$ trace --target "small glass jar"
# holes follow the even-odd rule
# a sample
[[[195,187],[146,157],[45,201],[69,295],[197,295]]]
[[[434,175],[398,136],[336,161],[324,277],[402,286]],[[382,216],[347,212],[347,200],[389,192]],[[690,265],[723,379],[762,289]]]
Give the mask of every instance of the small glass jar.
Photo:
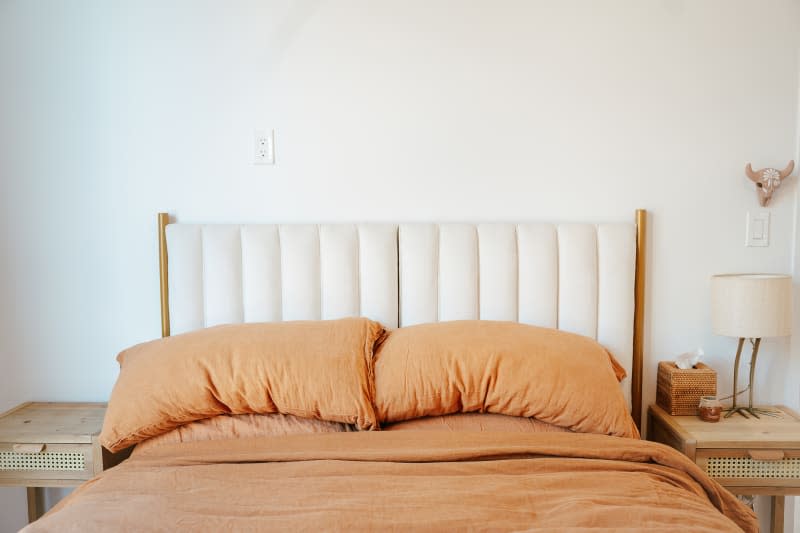
[[[717,422],[720,420],[722,409],[722,403],[714,396],[702,396],[698,408],[699,417],[704,421],[709,422]]]

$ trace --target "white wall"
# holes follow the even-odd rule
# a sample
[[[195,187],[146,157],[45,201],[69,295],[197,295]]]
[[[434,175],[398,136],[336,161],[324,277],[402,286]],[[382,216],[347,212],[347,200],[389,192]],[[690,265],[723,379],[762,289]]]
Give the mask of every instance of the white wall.
[[[778,166],[797,155],[799,0],[433,1],[170,1],[74,1],[0,0],[0,296],[0,409],[25,400],[106,400],[116,375],[116,351],[159,334],[155,213],[166,209],[185,221],[577,220],[632,219],[635,207],[652,210],[644,400],[653,402],[656,362],[701,345],[719,374],[721,391],[729,390],[734,341],[710,334],[708,276],[724,271],[792,271],[796,183],[788,182],[773,199],[771,246],[759,249],[743,247],[745,212],[758,209],[754,187],[744,178],[743,165]],[[759,400],[800,403],[797,372],[788,373],[789,342],[784,339],[764,341],[757,382]],[[0,531],[12,531],[24,522],[24,496],[20,489],[0,490]],[[252,135],[256,128],[275,128],[278,163],[271,167],[252,166]]]

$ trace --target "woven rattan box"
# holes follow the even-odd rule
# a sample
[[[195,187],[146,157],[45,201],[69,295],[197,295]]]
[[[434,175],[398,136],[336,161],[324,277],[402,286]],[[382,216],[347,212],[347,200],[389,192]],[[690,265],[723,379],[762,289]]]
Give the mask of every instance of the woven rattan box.
[[[689,369],[679,369],[674,362],[661,361],[658,366],[656,403],[671,415],[696,415],[701,396],[716,396],[717,384],[716,372],[705,364],[699,363],[694,367]]]

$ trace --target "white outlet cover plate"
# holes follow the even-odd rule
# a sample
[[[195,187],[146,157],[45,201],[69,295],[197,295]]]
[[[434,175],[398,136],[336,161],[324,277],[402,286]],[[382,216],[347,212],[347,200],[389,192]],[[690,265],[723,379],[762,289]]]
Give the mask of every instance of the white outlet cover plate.
[[[274,142],[274,130],[256,130],[254,133],[254,164],[261,165],[271,165],[275,163]]]
[[[745,246],[750,247],[764,247],[769,246],[769,230],[770,214],[767,210],[762,212],[747,213],[746,234]]]

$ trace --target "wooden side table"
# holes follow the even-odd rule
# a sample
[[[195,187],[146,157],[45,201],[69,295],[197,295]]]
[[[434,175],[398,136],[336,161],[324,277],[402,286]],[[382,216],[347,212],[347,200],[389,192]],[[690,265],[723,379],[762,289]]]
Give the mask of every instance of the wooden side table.
[[[98,437],[103,421],[106,405],[99,403],[23,403],[0,416],[0,486],[27,486],[29,522],[36,520],[43,512],[43,487],[64,487],[75,486],[123,460],[130,453],[111,454],[99,444]]]
[[[672,416],[657,405],[651,405],[648,411],[648,440],[664,443],[685,454],[697,464],[710,476],[734,494],[743,495],[772,495],[771,532],[783,532],[784,512],[784,500],[786,495],[800,495],[800,415],[782,405],[775,408],[781,412],[779,417],[763,416],[759,419],[751,418],[747,419],[737,414],[714,423],[704,422],[697,416]]]

